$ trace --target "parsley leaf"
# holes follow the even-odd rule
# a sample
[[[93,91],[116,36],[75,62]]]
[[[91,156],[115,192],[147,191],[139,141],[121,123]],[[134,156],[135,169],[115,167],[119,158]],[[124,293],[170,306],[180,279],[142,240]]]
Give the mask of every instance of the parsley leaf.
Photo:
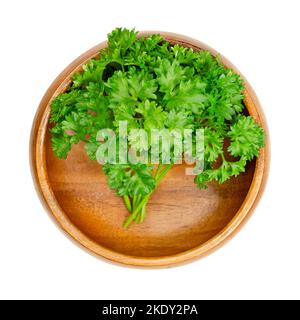
[[[253,159],[253,157],[257,157],[260,149],[264,146],[265,135],[263,129],[256,123],[252,117],[239,115],[235,123],[231,126],[228,136],[231,142],[228,150],[233,156],[238,157],[243,157],[247,160]]]

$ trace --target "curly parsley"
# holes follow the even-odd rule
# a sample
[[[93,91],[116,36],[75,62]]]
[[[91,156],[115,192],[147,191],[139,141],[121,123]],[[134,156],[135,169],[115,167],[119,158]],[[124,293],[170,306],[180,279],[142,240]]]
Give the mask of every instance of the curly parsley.
[[[148,147],[148,138],[141,138],[134,129],[143,129],[149,132],[153,129],[178,130],[190,129],[191,130],[204,129],[204,170],[195,177],[195,182],[199,188],[205,188],[210,181],[221,183],[245,171],[246,162],[259,155],[259,151],[264,145],[265,135],[263,129],[249,116],[244,115],[243,93],[244,87],[242,79],[233,70],[225,68],[219,60],[206,51],[197,51],[177,45],[172,45],[157,34],[147,37],[138,38],[135,30],[117,28],[109,34],[107,48],[101,50],[99,57],[92,59],[83,66],[82,70],[73,75],[71,84],[64,93],[57,96],[51,103],[52,147],[56,156],[65,160],[73,144],[84,141],[87,154],[91,160],[96,160],[98,147],[103,143],[96,134],[102,129],[111,129],[118,133],[118,121],[126,121],[130,133],[127,140],[128,148],[151,153]],[[123,225],[127,228],[132,221],[141,222],[145,218],[147,202],[154,190],[170,169],[180,155],[173,150],[169,164],[164,164],[161,157],[158,165],[154,166],[150,163],[106,163],[101,167],[107,176],[109,186],[122,198],[131,215]],[[235,160],[225,159],[225,152],[229,153]],[[224,145],[225,140],[229,141],[228,148]],[[167,134],[163,139],[168,140]]]

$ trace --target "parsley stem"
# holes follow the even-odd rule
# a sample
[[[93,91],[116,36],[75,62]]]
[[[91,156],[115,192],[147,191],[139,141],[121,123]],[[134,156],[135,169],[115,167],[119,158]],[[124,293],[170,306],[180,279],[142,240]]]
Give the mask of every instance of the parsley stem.
[[[127,228],[133,220],[135,220],[140,211],[143,207],[145,205],[146,207],[147,202],[148,202],[151,195],[154,192],[155,188],[152,192],[145,196],[136,207],[135,206],[131,214],[125,222],[124,224],[124,228]],[[156,186],[158,186],[158,185],[171,168],[173,165],[174,164],[169,164],[161,170],[161,171],[156,179]]]
[[[137,205],[131,214],[125,222],[124,224],[124,228],[127,228],[133,220],[135,220],[140,210],[142,209],[143,205],[147,203],[149,199],[152,192],[151,193],[144,197],[142,201],[140,202],[138,206]]]
[[[140,221],[143,222],[144,220],[144,218],[146,214],[146,203],[145,203],[142,208],[142,209],[140,217]]]
[[[123,196],[124,202],[129,212],[133,211],[132,210],[131,202],[129,196],[127,195],[125,195]]]
[[[137,216],[135,220],[136,223],[140,223],[143,222],[144,218],[146,214],[146,211],[147,203],[144,203],[144,204],[141,210]]]
[[[157,186],[161,181],[171,168],[172,168],[173,164],[169,164],[163,168],[160,172],[156,178],[156,180]]]
[[[162,166],[162,165],[163,164],[159,163],[156,170],[154,177],[157,178],[157,177]]]
[[[133,210],[135,208],[136,204],[136,196],[133,196],[132,204]]]

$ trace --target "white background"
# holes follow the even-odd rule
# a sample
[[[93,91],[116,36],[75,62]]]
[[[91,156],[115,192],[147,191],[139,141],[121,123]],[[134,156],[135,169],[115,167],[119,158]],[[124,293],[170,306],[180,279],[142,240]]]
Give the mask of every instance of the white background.
[[[41,299],[48,298],[123,299],[245,299],[300,298],[300,209],[299,171],[300,87],[300,2],[296,0],[274,1],[198,1],[155,1],[81,1],[19,1],[11,0],[0,3],[0,113],[1,148],[0,169],[0,299],[16,298]],[[117,26],[134,27],[138,30],[161,30],[181,33],[200,40],[212,46],[233,62],[248,79],[254,88],[262,104],[269,124],[272,146],[272,159],[270,175],[266,191],[255,213],[239,234],[222,248],[208,257],[182,267],[158,270],[131,269],[110,264],[91,256],[68,240],[52,222],[40,203],[33,186],[29,165],[28,147],[31,124],[40,99],[52,81],[72,60],[91,47],[105,39],[107,33]]]

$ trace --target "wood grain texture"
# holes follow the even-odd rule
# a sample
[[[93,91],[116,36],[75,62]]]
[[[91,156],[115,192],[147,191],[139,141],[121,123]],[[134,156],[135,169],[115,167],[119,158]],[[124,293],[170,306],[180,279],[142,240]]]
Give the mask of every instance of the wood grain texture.
[[[265,185],[269,167],[269,143],[267,126],[259,103],[252,89],[244,77],[246,86],[244,102],[249,113],[267,131],[267,143],[257,159],[248,164],[246,172],[237,177],[231,179],[222,185],[212,183],[207,190],[199,190],[193,182],[193,176],[185,176],[185,165],[178,165],[171,170],[153,195],[148,206],[148,212],[145,222],[141,224],[132,224],[129,229],[122,229],[122,223],[128,214],[120,197],[114,195],[107,185],[106,178],[98,163],[90,161],[85,153],[81,144],[75,146],[66,160],[58,160],[52,152],[48,130],[49,122],[50,101],[67,87],[70,81],[70,76],[88,60],[97,55],[100,49],[106,46],[105,41],[82,55],[72,63],[60,74],[47,91],[40,104],[33,123],[30,145],[30,157],[32,173],[36,188],[45,207],[61,228],[77,242],[94,254],[115,262],[134,266],[155,267],[177,265],[205,255],[211,252],[231,237],[247,219],[261,196]],[[196,40],[172,33],[158,32],[169,41],[196,49],[206,49],[216,55],[216,51]],[[220,57],[226,66],[238,71],[226,58]],[[153,31],[139,33],[145,35],[154,33]]]

